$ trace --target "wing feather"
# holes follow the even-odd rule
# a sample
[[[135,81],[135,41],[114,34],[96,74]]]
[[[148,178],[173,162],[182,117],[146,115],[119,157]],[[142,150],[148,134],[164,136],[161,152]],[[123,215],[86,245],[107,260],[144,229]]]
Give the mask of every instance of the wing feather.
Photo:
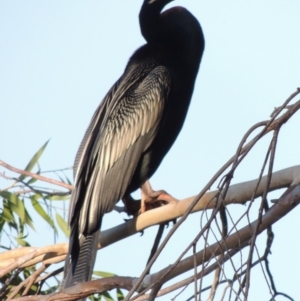
[[[83,141],[85,145],[80,148],[81,153],[77,157],[77,161],[75,177],[75,190],[71,196],[70,217],[71,226],[79,221],[79,233],[89,233],[96,230],[100,225],[103,214],[113,209],[116,202],[123,197],[135,171],[137,165],[143,153],[152,142],[158,130],[167,99],[171,81],[170,76],[166,68],[162,66],[157,66],[150,71],[146,70],[142,77],[134,67],[130,70],[116,83],[116,87],[113,87],[95,113]],[[124,81],[130,79],[131,84],[126,86]]]

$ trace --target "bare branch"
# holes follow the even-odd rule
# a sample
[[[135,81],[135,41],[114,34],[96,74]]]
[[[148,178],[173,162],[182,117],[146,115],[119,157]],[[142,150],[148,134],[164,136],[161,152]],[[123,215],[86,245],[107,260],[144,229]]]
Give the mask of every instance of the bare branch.
[[[191,196],[180,201],[176,204],[171,204],[148,211],[127,222],[102,232],[99,241],[99,247],[105,247],[115,242],[125,238],[143,230],[153,225],[172,220],[181,216],[185,213],[187,209],[196,196]],[[244,204],[252,198],[253,192],[257,184],[257,180],[253,180],[230,186],[225,199],[224,198],[224,203],[226,206],[230,204]],[[300,165],[281,170],[273,173],[270,185],[269,191],[272,191],[300,183]],[[213,209],[216,204],[213,199],[220,191],[212,191],[206,193],[197,203],[191,212],[196,212],[208,209]],[[262,196],[267,179],[267,176],[261,178],[261,181],[256,191],[255,198],[261,196]]]
[[[102,232],[99,240],[98,249],[103,248],[120,240],[135,234],[151,226],[175,219],[184,214],[196,196],[191,196],[180,201],[176,204],[171,204],[148,211],[127,222]],[[56,263],[64,260],[67,253],[68,244],[62,242],[61,244],[51,245],[40,248],[28,247],[20,248],[0,253],[0,277],[6,274],[16,268],[21,268],[31,266],[40,262],[47,264]],[[230,186],[224,201],[224,205],[235,204],[244,204],[252,198],[254,188],[257,186],[257,180],[253,180]],[[300,183],[300,165],[288,168],[273,173],[270,184],[269,191],[272,191]],[[215,201],[211,201],[219,191],[212,191],[205,194],[197,203],[192,212],[201,211],[205,209],[213,209],[215,205]],[[259,197],[263,194],[264,188],[267,180],[267,176],[261,178],[261,180],[256,192],[255,197]],[[26,256],[33,251],[36,252],[33,258],[28,260]]]
[[[59,262],[64,260],[67,253],[67,249],[68,247],[66,243],[51,245],[39,248],[29,247],[18,248],[16,249],[1,253],[0,254],[0,277],[2,277],[16,268],[21,268],[31,266],[40,262],[46,265]]]
[[[235,250],[239,250],[247,246],[250,239],[252,239],[253,232],[258,225],[258,234],[262,233],[266,229],[279,220],[296,207],[300,202],[300,185],[289,187],[276,204],[272,206],[268,212],[264,214],[262,218],[255,221],[229,236],[225,239],[205,248],[196,254],[197,266],[221,254],[226,255],[222,261],[229,259],[233,254],[226,256],[227,253]],[[173,270],[168,267],[156,273],[146,276],[143,282],[142,286],[147,287],[149,283],[155,283],[158,279],[162,282],[162,275],[164,278],[163,284],[164,283],[177,276],[185,272],[194,268],[195,255],[192,255],[181,261]],[[198,277],[203,276],[203,272],[199,272]],[[191,276],[189,280],[192,281],[194,276]],[[141,297],[136,300],[145,300]],[[161,294],[157,295],[161,297]],[[187,283],[181,284],[186,285]],[[217,268],[216,264],[215,268]]]
[[[42,181],[66,188],[66,189],[71,190],[73,189],[73,186],[50,178],[39,175],[40,174],[33,173],[23,170],[16,168],[8,164],[1,160],[0,161],[0,165],[10,170],[19,174],[25,175]]]
[[[75,300],[86,297],[92,294],[99,293],[116,288],[120,288],[128,290],[132,287],[133,283],[136,278],[126,277],[109,277],[82,283],[80,283],[74,286],[68,288],[63,291],[58,292],[48,295],[26,296],[13,299],[16,301],[55,301],[53,300],[68,301]]]

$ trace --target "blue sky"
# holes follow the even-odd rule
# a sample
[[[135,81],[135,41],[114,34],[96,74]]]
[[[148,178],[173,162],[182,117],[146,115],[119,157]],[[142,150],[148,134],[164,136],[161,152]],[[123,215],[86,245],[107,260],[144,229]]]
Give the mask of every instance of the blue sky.
[[[80,141],[94,111],[105,94],[122,73],[130,55],[144,42],[139,31],[138,14],[142,1],[133,0],[99,1],[0,1],[0,100],[1,106],[0,131],[1,143],[0,158],[13,166],[23,168],[34,153],[47,139],[52,138],[40,163],[44,170],[66,167],[72,165]],[[299,86],[300,54],[299,30],[300,26],[300,1],[257,1],[213,1],[177,0],[167,6],[182,5],[189,9],[200,21],[206,38],[206,47],[186,123],[178,139],[151,181],[153,187],[157,189],[163,188],[178,198],[197,194],[210,178],[234,153],[245,132],[255,123],[268,119],[274,107],[279,106]],[[292,225],[297,225],[297,212],[293,212],[275,226],[276,236],[271,258],[278,288],[296,298],[300,291],[296,284],[295,260],[299,234],[293,232]],[[101,251],[98,255],[98,269],[117,273],[121,275],[138,275],[144,265],[155,230],[149,230],[140,238],[136,236]],[[297,114],[281,131],[275,165],[275,170],[298,164],[299,134],[300,118]],[[266,152],[268,138],[265,138],[253,151],[234,176],[233,183],[249,180],[257,177]],[[170,263],[171,258],[175,258],[174,246],[187,244],[193,237],[190,228],[197,234],[200,215],[195,214],[172,242],[171,251],[174,255],[165,254],[157,265],[157,269]],[[105,217],[103,228],[122,223],[122,216],[113,213]],[[253,301],[255,297],[255,291],[264,292],[264,299],[260,294],[260,300],[266,300],[269,296],[262,280],[253,286]],[[53,243],[41,233],[37,233],[37,239],[32,245],[43,245]],[[114,256],[120,248],[129,254],[125,261]],[[192,295],[193,287],[182,296]],[[134,264],[130,263],[130,257],[137,259]],[[7,186],[0,178],[1,187]],[[229,210],[238,211],[233,205]],[[139,246],[133,250],[132,245]]]

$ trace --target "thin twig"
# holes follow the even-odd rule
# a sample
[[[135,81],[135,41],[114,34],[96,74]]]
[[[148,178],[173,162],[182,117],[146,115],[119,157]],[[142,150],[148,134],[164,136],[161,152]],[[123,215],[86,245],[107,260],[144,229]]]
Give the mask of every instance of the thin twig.
[[[44,182],[50,183],[55,185],[63,187],[69,190],[73,190],[73,186],[56,180],[46,177],[27,171],[16,168],[8,164],[1,160],[0,161],[0,165],[14,172],[40,180]]]

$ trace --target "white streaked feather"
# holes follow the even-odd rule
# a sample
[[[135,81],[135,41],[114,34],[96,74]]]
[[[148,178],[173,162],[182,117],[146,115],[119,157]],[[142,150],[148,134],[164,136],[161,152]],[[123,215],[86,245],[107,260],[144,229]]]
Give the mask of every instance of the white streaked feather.
[[[111,162],[115,162],[117,157],[118,157],[118,149],[116,141],[116,139],[114,136],[111,142],[112,146],[111,153]]]
[[[103,197],[104,193],[106,174],[134,143],[139,139],[139,150],[138,154],[142,153],[151,143],[155,136],[156,128],[159,123],[165,103],[164,97],[168,94],[168,90],[170,78],[168,72],[164,67],[161,66],[156,68],[135,89],[131,95],[132,99],[127,99],[123,96],[136,82],[131,80],[132,75],[130,72],[122,78],[119,87],[111,89],[111,98],[105,105],[106,112],[99,123],[95,122],[92,131],[86,141],[86,145],[82,151],[78,165],[76,175],[79,175],[82,168],[83,157],[88,162],[83,164],[90,164],[91,171],[87,180],[87,186],[85,196],[85,200],[78,200],[79,194],[74,192],[72,208],[75,209],[76,202],[80,201],[83,205],[81,209],[79,222],[80,232],[85,229],[87,220],[86,219],[88,213],[94,218],[99,215],[99,211],[106,212],[107,208],[111,208],[111,204],[105,203],[108,196]],[[112,190],[117,197],[123,197],[119,194],[130,184],[123,179],[125,178],[130,181],[132,175],[127,175],[129,165],[130,167],[130,173],[134,172],[133,166],[139,162],[139,155],[130,159],[134,162],[126,162],[121,171],[116,176],[121,179],[115,183],[120,183]],[[88,146],[89,143],[94,143],[93,148],[93,153],[96,157],[86,159]],[[98,135],[96,141],[91,141],[93,131],[98,131]],[[151,135],[146,139],[142,138],[151,130]],[[116,114],[125,110],[125,114],[121,117]],[[96,165],[93,164],[93,160],[97,160]],[[96,210],[93,214],[90,210]],[[160,74],[159,80],[157,74]],[[118,125],[121,121],[121,127]],[[127,84],[125,79],[128,79]]]
[[[110,161],[111,151],[111,140],[106,146],[106,147],[104,155],[104,161],[105,159],[103,167],[106,172],[110,167],[111,163]]]

